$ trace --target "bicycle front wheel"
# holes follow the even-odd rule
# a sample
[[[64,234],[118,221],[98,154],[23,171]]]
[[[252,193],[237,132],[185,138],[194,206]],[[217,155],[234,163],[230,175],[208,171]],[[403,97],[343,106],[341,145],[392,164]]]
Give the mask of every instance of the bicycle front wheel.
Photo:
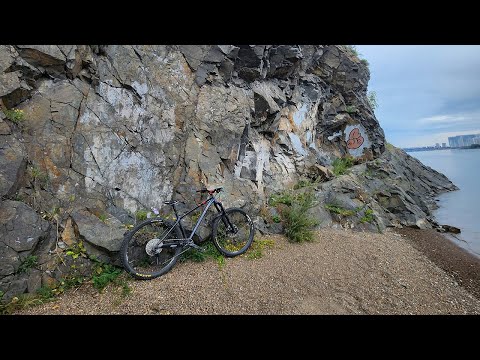
[[[120,252],[123,265],[126,270],[136,279],[147,280],[161,276],[170,270],[175,264],[183,246],[180,246],[181,231],[177,226],[173,227],[173,223],[169,221],[157,218],[148,219],[138,225],[125,235]],[[176,238],[180,245],[176,245]]]
[[[224,255],[228,257],[233,257],[245,253],[252,244],[255,230],[253,222],[247,214],[241,209],[235,208],[225,209],[225,215],[220,215],[214,220],[212,232],[212,237],[215,247]]]

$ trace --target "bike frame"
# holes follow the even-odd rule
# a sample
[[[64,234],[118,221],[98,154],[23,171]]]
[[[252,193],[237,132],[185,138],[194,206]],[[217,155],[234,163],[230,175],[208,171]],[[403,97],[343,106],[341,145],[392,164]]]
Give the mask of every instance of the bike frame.
[[[214,205],[219,214],[218,216],[225,215],[226,213],[222,203],[217,200],[214,195],[206,200],[199,204],[194,208],[179,216],[176,209],[174,203],[172,206],[176,217],[176,221],[169,231],[163,236],[164,240],[176,226],[179,225],[183,236],[182,242],[186,242],[188,244],[192,242],[193,237],[205,216],[208,210],[212,204]],[[181,220],[199,208],[206,205],[201,215],[197,221],[188,239],[185,234],[185,229],[182,224]],[[233,226],[227,216],[223,220],[226,226],[233,228]],[[172,241],[179,242],[172,239],[168,239],[164,244],[164,246],[171,245]],[[159,219],[160,222],[164,220]]]

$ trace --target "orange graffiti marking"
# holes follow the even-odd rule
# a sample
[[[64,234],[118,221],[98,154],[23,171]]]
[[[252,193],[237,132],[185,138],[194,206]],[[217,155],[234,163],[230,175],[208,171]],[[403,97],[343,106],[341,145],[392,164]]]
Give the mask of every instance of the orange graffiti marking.
[[[361,135],[358,128],[354,128],[349,134],[349,138],[347,142],[347,148],[350,149],[356,149],[360,147],[363,143],[364,142],[364,138]]]

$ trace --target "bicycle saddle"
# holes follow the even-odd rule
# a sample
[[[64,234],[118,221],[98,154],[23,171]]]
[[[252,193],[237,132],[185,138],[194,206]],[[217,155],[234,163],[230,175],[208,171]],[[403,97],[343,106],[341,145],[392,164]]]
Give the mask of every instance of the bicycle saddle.
[[[180,201],[176,200],[173,200],[169,201],[165,201],[164,204],[167,205],[173,205],[178,203]]]

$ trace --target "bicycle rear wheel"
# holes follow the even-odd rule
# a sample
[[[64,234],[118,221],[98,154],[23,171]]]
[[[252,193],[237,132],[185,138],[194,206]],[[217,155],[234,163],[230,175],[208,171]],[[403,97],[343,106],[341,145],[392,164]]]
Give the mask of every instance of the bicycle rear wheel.
[[[225,215],[220,215],[214,220],[212,232],[212,237],[215,247],[224,255],[228,257],[233,257],[245,253],[252,243],[253,241],[255,229],[253,222],[247,214],[242,209],[236,208],[225,209]]]
[[[125,235],[120,252],[122,261],[124,267],[131,275],[137,279],[148,280],[161,276],[170,270],[175,264],[181,251],[180,240],[177,246],[175,239],[182,239],[181,231],[178,226],[173,227],[174,223],[158,218],[148,219],[138,225]],[[166,244],[171,246],[165,247]]]

